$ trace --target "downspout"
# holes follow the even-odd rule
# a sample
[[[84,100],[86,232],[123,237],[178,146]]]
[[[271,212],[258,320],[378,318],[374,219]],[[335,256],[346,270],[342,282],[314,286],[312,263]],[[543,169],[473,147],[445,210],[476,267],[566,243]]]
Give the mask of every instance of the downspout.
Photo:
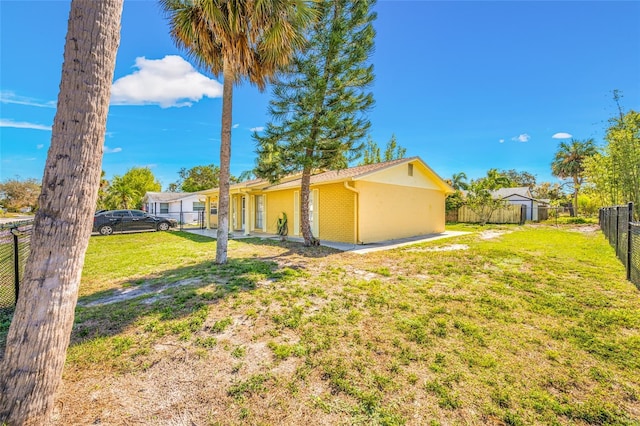
[[[344,187],[349,190],[355,193],[354,212],[354,237],[355,241],[354,244],[363,244],[359,240],[360,231],[359,222],[359,190],[356,189],[348,184],[348,181],[344,181]]]

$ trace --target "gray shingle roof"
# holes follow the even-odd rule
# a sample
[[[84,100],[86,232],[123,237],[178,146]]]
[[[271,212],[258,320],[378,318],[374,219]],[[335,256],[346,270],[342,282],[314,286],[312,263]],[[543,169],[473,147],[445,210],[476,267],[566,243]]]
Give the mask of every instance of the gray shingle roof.
[[[517,195],[528,198],[532,198],[530,192],[529,187],[515,187],[513,188],[503,188],[496,190],[492,192],[492,196],[497,199],[501,199],[513,195]]]

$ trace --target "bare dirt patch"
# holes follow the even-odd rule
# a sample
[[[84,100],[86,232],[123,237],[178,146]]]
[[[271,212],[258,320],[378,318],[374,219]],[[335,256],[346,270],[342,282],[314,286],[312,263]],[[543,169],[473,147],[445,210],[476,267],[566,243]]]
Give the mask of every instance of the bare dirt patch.
[[[449,251],[468,250],[469,246],[465,244],[451,244],[451,245],[435,247],[423,248],[416,248],[405,250],[411,252],[438,252]]]
[[[484,231],[479,234],[479,238],[483,240],[487,240],[494,239],[506,234],[513,232],[513,231],[492,230],[486,230],[488,231]]]
[[[586,234],[591,234],[600,231],[600,226],[596,224],[592,224],[588,225],[581,225],[571,228],[571,231],[578,232]]]
[[[201,279],[187,279],[163,285],[145,284],[134,287],[127,287],[114,290],[112,295],[88,302],[79,301],[77,305],[88,307],[101,306],[133,299],[140,296],[147,295],[157,295],[157,297],[152,298],[149,303],[153,302],[161,297],[162,292],[169,288],[196,284],[200,283]]]

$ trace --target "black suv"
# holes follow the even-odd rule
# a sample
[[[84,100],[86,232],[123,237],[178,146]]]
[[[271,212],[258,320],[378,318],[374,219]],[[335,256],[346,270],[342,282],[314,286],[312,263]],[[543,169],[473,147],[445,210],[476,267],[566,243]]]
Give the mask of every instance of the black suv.
[[[101,235],[110,235],[115,232],[130,231],[155,230],[164,231],[177,226],[177,221],[174,219],[154,216],[140,210],[108,210],[97,212],[94,217],[93,232],[97,232]]]

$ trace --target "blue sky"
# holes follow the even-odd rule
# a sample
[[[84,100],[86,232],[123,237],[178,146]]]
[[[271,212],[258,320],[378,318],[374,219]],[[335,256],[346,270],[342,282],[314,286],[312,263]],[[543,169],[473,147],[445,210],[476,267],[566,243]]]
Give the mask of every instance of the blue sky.
[[[539,181],[558,181],[550,175],[549,165],[562,135],[601,142],[609,119],[616,111],[610,95],[613,88],[622,91],[624,108],[640,110],[640,1],[543,1],[531,2],[509,1],[379,1],[375,8],[378,13],[376,47],[371,59],[377,76],[372,90],[377,104],[369,114],[372,138],[384,147],[393,132],[409,156],[420,155],[442,178],[463,170],[471,178],[483,176],[489,168],[526,170],[537,175]],[[165,188],[182,168],[219,162],[221,86],[216,77],[189,65],[189,59],[171,40],[164,15],[155,1],[125,1],[121,43],[117,59],[103,163],[107,178],[123,174],[133,166],[150,166]],[[68,1],[0,1],[0,178],[41,178],[49,144],[59,84],[69,5]],[[260,92],[246,84],[235,89],[232,144],[232,174],[253,168],[255,146],[250,134],[268,123],[267,107],[271,91]]]

